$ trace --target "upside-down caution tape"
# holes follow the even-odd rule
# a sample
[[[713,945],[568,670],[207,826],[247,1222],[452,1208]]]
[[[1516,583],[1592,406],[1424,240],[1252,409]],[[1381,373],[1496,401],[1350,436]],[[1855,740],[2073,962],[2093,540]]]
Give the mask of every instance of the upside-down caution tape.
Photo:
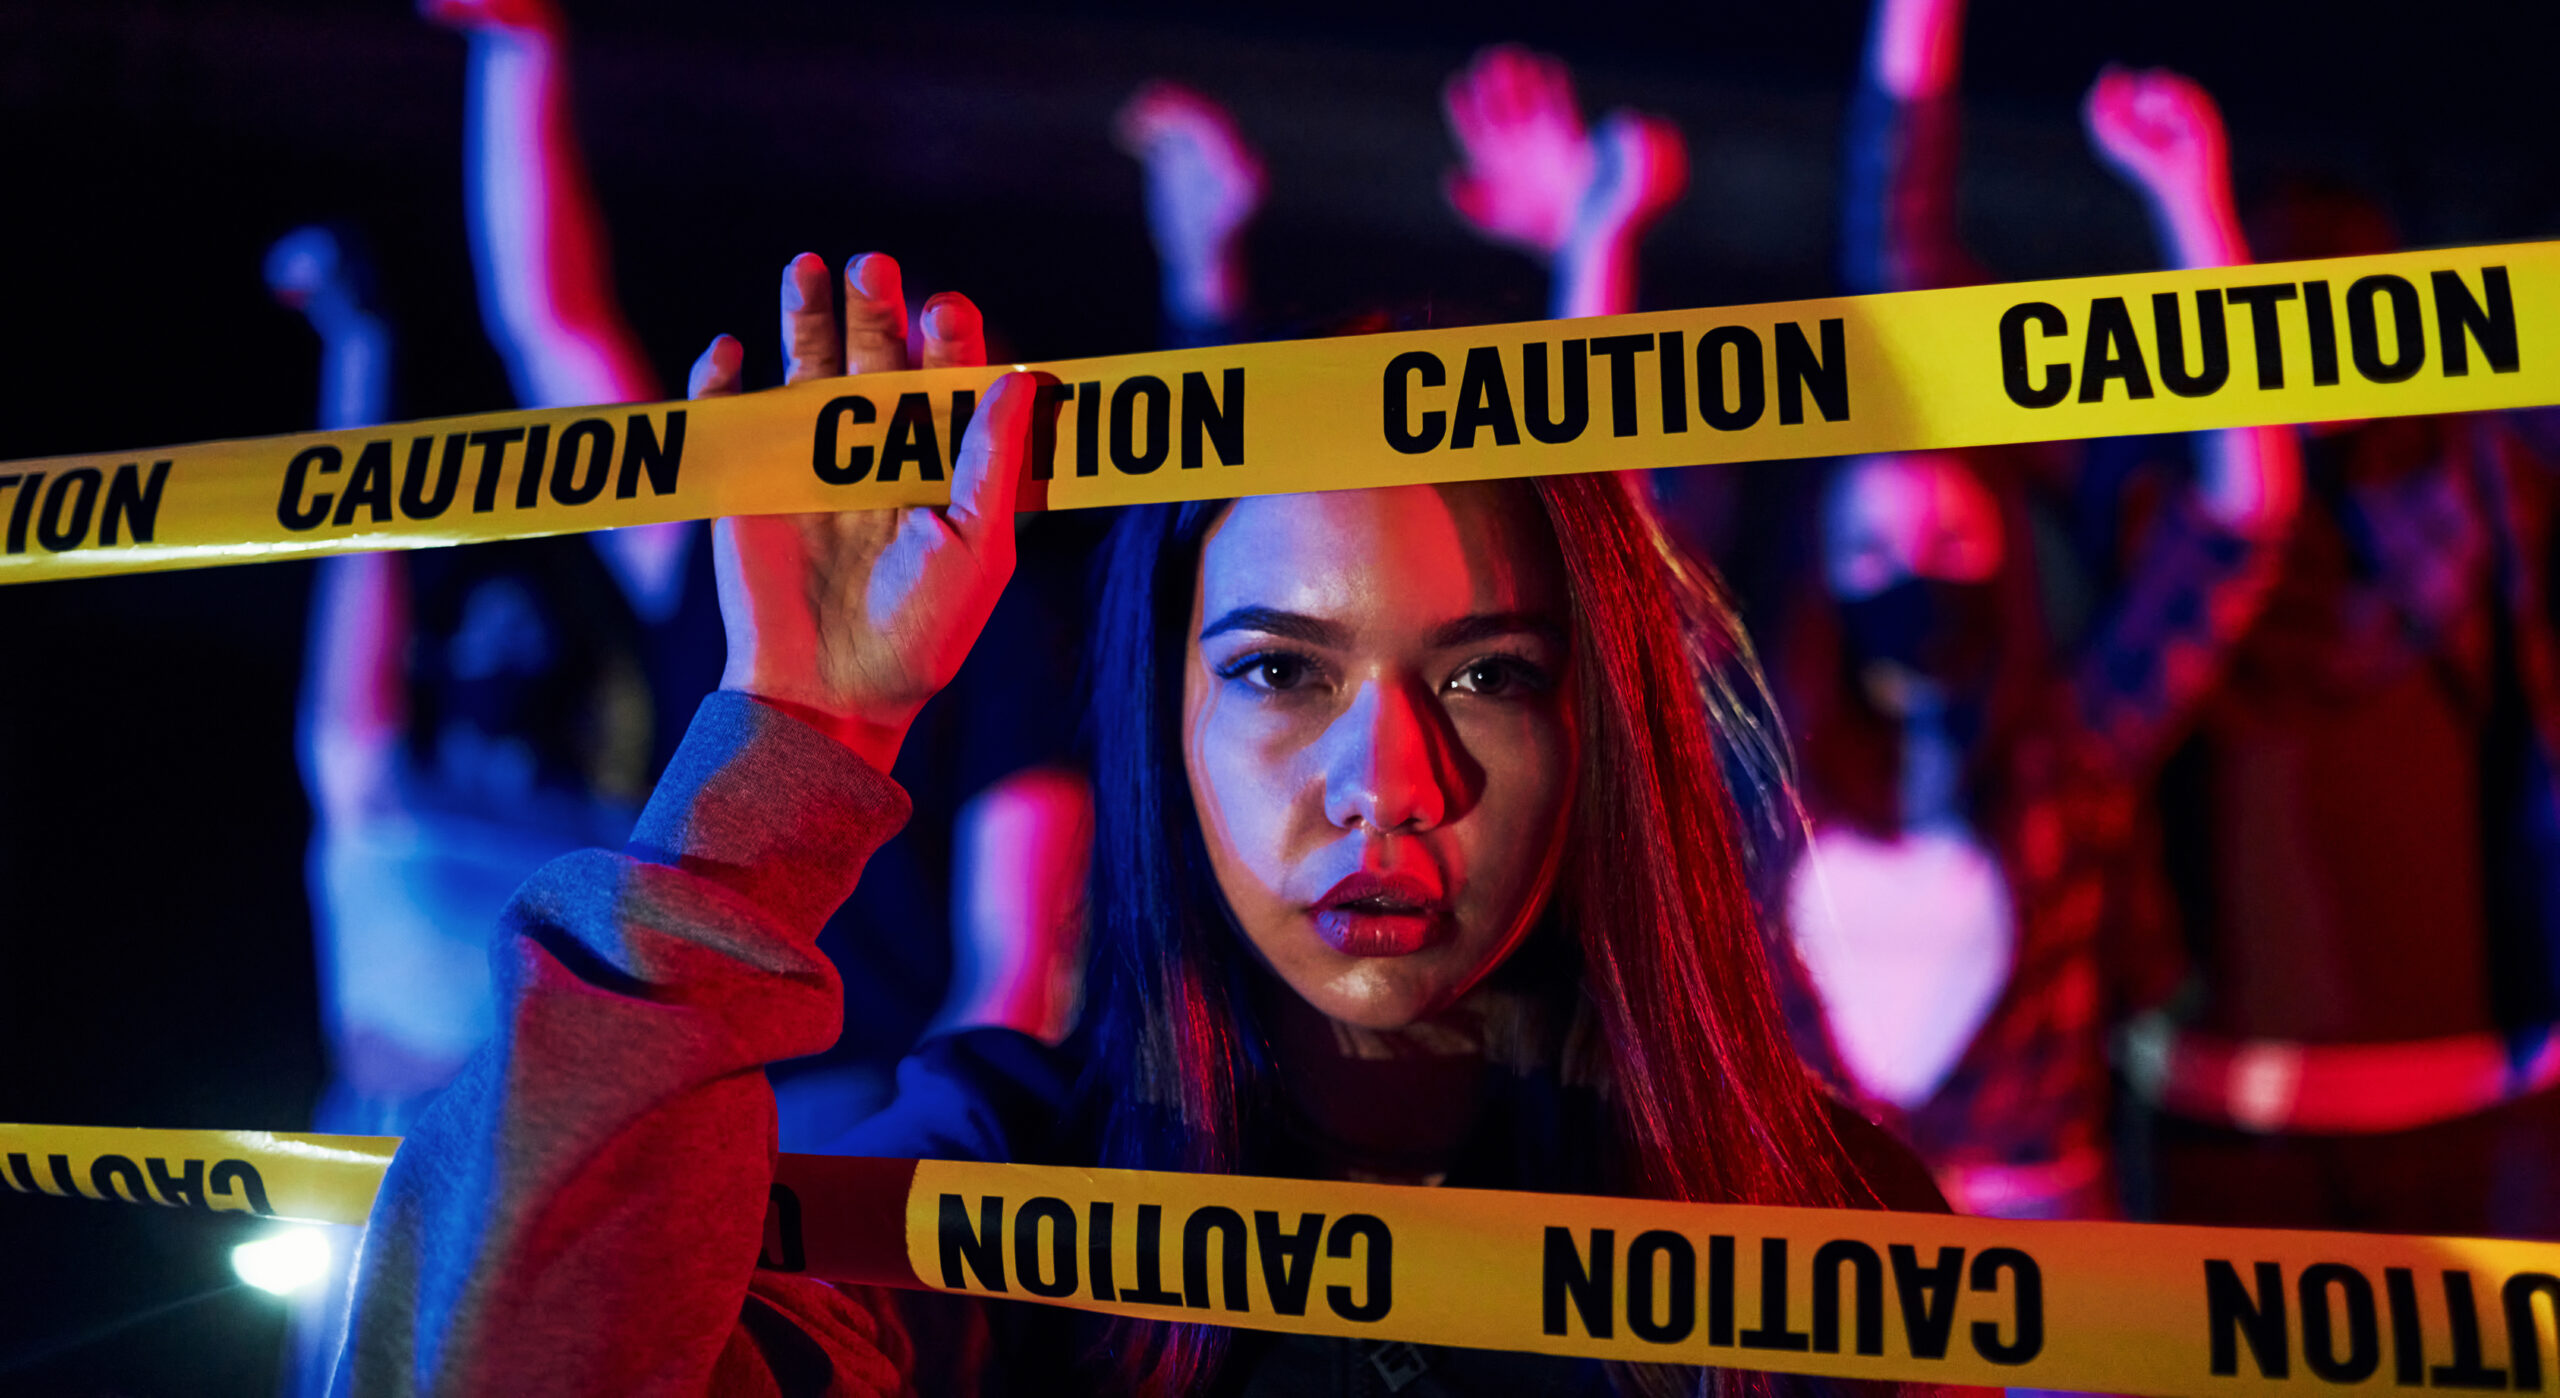
[[[1037,365],[1048,373],[1029,504],[1053,508],[2069,439],[2560,404],[2560,242],[2374,256],[1128,355]],[[421,547],[697,518],[941,503],[959,438],[995,368],[887,373],[689,403],[501,412],[397,425],[0,464],[0,583],[375,549]]]
[[[2547,1391],[2560,1376],[2560,1244],[2084,1222],[2012,1222],[1933,1215],[1738,1206],[1209,1175],[783,1155],[771,1191],[761,1265],[842,1281],[998,1296],[1123,1315],[1388,1341],[1910,1381],[2168,1395],[2400,1388]],[[333,1222],[361,1222],[398,1142],[393,1138],[0,1125],[0,1175],[12,1190]]]

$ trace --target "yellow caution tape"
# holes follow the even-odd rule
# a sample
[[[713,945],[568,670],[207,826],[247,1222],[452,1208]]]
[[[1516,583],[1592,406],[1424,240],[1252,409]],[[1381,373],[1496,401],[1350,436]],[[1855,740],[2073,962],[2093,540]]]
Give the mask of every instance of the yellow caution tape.
[[[1048,363],[1044,409],[1031,506],[1055,508],[2126,435],[2560,404],[2560,242],[2463,249],[1165,352]],[[687,519],[936,503],[975,401],[1002,368],[862,375],[695,403],[499,412],[397,425],[0,464],[0,583],[376,549],[424,547]]]
[[[2171,1395],[2415,1388],[2548,1391],[2560,1369],[2560,1244],[2111,1223],[2013,1222],[1921,1214],[1736,1206],[1207,1175],[784,1155],[772,1190],[762,1265],[834,1279],[1020,1299],[1114,1314],[1387,1341],[1904,1381]],[[397,1143],[394,1139],[0,1125],[0,1176],[15,1190],[357,1223]]]
[[[396,1137],[335,1136],[247,1131],[193,1131],[0,1124],[0,1180],[17,1192],[242,1213],[317,1222],[362,1222],[400,1140]]]

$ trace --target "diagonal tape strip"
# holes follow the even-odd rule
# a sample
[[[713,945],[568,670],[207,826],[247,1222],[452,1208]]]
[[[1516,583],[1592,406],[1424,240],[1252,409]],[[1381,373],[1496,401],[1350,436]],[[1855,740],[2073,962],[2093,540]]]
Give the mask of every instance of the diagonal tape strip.
[[[1032,505],[1056,508],[2100,437],[2560,404],[2560,241],[2361,257],[1140,354],[1029,366],[1049,372]],[[693,403],[519,411],[150,450],[0,463],[0,582],[124,573],[374,549],[426,547],[686,519],[938,503],[965,421],[1000,368],[863,375]]]
[[[1001,1296],[1115,1314],[1377,1340],[1907,1381],[2165,1395],[2302,1393],[2350,1388],[2548,1391],[2560,1374],[2560,1244],[2113,1223],[2031,1222],[1092,1169],[782,1155],[771,1194],[762,1265],[842,1281]],[[392,1138],[0,1125],[0,1177],[12,1190],[360,1223],[398,1142]]]

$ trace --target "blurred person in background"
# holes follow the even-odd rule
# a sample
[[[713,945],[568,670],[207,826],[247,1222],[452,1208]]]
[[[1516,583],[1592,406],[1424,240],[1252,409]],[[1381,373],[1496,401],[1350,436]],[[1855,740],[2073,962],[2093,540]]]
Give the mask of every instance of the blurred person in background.
[[[1643,237],[1686,189],[1688,155],[1678,129],[1659,117],[1616,109],[1593,130],[1584,121],[1566,64],[1515,44],[1484,49],[1443,86],[1442,109],[1461,159],[1445,176],[1445,195],[1468,229],[1482,239],[1529,253],[1549,270],[1549,313],[1563,319],[1634,310],[1638,251]],[[1115,120],[1118,141],[1143,167],[1148,229],[1161,272],[1165,343],[1175,348],[1245,339],[1252,296],[1244,240],[1268,190],[1263,163],[1230,111],[1196,89],[1159,79],[1134,94]]]
[[[2147,1209],[2168,1221],[2560,1238],[2560,1044],[2553,1039],[2560,1008],[2560,671],[2551,612],[2560,481],[2514,415],[2314,423],[2306,429],[2306,497],[2266,606],[2239,645],[2223,685],[2158,785],[2165,865],[2190,974],[2175,1001],[2131,1027],[2122,1044],[2127,1077],[2144,1104]],[[2391,252],[2401,240],[2382,205],[2338,181],[2281,181],[2252,217],[2261,252],[2282,260]],[[2460,327],[2427,324],[2421,353],[2452,356]]]
[[[313,875],[335,1076],[319,1117],[322,1129],[396,1133],[490,1030],[484,929],[510,890],[545,859],[626,830],[698,698],[717,684],[723,652],[705,527],[677,523],[420,553],[353,556],[324,563],[314,615],[303,727],[317,821]],[[654,400],[662,390],[613,294],[607,235],[571,120],[566,25],[551,0],[431,0],[423,14],[466,35],[465,207],[482,319],[521,404],[545,406]],[[881,1101],[887,1068],[930,1020],[949,974],[944,939],[897,937],[859,947],[839,928],[830,949],[865,961],[867,992],[844,1041],[818,1060],[783,1067],[786,1138],[797,1147],[821,1144]],[[905,777],[937,816],[882,851],[850,927],[942,926],[948,916],[957,738],[918,744]],[[1003,716],[966,722],[975,731],[1046,736],[980,744],[988,761],[1025,765],[1065,746],[1064,729]],[[929,721],[949,728],[966,683]]]
[[[517,884],[562,852],[623,839],[698,700],[717,686],[725,656],[705,525],[671,524],[441,550],[342,556],[319,565],[302,707],[303,769],[315,816],[310,875],[331,1075],[313,1129],[400,1135],[494,1028],[487,930]],[[830,953],[862,966],[846,1032],[830,1052],[775,1068],[785,1147],[818,1150],[886,1100],[889,1068],[927,1026],[1043,1022],[1060,990],[976,949],[1037,942],[1068,919],[1077,891],[1005,842],[1085,819],[1080,789],[1053,767],[1072,742],[1072,705],[1024,706],[1025,685],[1063,689],[1073,676],[1073,633],[1044,609],[1074,609],[1081,552],[1033,551],[1061,588],[1021,589],[988,629],[1007,641],[940,698],[899,770],[926,817],[883,850],[831,938]],[[466,36],[465,206],[482,319],[521,404],[554,406],[655,400],[662,390],[613,294],[606,231],[570,118],[565,22],[551,0],[428,0],[423,15]],[[363,305],[361,266],[327,230],[305,230],[275,249],[269,279],[323,337],[323,426],[350,426],[391,417],[388,336]],[[286,1386],[314,1392],[337,1345],[340,1282],[302,1304]]]
[[[320,1130],[397,1135],[491,1028],[485,921],[530,867],[628,824],[674,737],[659,730],[717,682],[722,647],[697,526],[674,525],[456,549],[340,556],[319,565],[301,721],[307,782],[316,815],[312,879],[333,1077],[314,1122]],[[483,317],[521,403],[544,406],[652,400],[659,387],[612,298],[601,223],[568,120],[559,17],[544,0],[491,0],[491,4],[433,3],[426,14],[469,35],[465,198]],[[387,366],[377,357],[367,409],[375,421],[389,416]],[[342,357],[331,322],[315,313],[327,366]]]
[[[549,858],[627,829],[693,704],[718,681],[722,644],[701,526],[671,525],[455,549],[335,556],[317,567],[300,709],[301,763],[315,821],[308,869],[329,1076],[312,1123],[322,1132],[401,1135],[494,1027],[486,928],[515,885]],[[613,299],[601,220],[570,126],[561,22],[547,0],[436,0],[422,12],[469,35],[465,128],[466,212],[483,317],[521,403],[548,406],[655,399],[659,386]],[[344,239],[304,229],[269,256],[270,286],[309,317],[322,342],[321,426],[350,427],[393,417],[389,337],[358,302],[364,271]],[[282,1384],[287,1393],[320,1392],[342,1337],[350,1238],[337,1237],[333,1277],[297,1299]]]
[[[2013,1217],[2100,1217],[2114,1211],[2104,1034],[2112,991],[2101,947],[2137,852],[2136,805],[2213,685],[2239,629],[2257,608],[2298,492],[2298,450],[2290,428],[2205,433],[2194,472],[2154,520],[2118,593],[2076,645],[2056,638],[2029,494],[2055,472],[2039,449],[1921,453],[1852,459],[1833,468],[1819,497],[1815,581],[1793,600],[1777,634],[1775,672],[1800,750],[1808,835],[1774,895],[1814,990],[1795,1007],[1799,1042],[1810,1059],[1913,1142],[1959,1210]],[[1853,119],[1844,241],[1852,291],[1906,290],[1978,279],[1954,229],[1954,94],[1962,7],[1953,0],[1879,0]],[[2201,89],[2174,74],[2108,71],[2086,102],[2092,144],[2145,197],[2169,261],[2187,268],[2248,261],[2234,216],[2220,118]]]

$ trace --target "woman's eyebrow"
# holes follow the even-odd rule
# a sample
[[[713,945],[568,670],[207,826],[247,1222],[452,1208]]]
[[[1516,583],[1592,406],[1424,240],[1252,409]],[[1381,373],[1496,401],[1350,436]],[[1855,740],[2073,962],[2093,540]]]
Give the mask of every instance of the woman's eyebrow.
[[[1261,606],[1248,605],[1232,609],[1207,626],[1199,637],[1203,641],[1227,632],[1243,630],[1257,631],[1314,645],[1339,649],[1348,646],[1349,631],[1338,624],[1318,618]]]
[[[1533,634],[1559,646],[1565,643],[1564,629],[1544,614],[1528,612],[1476,613],[1453,620],[1435,629],[1428,640],[1433,649],[1466,645],[1506,635]]]

